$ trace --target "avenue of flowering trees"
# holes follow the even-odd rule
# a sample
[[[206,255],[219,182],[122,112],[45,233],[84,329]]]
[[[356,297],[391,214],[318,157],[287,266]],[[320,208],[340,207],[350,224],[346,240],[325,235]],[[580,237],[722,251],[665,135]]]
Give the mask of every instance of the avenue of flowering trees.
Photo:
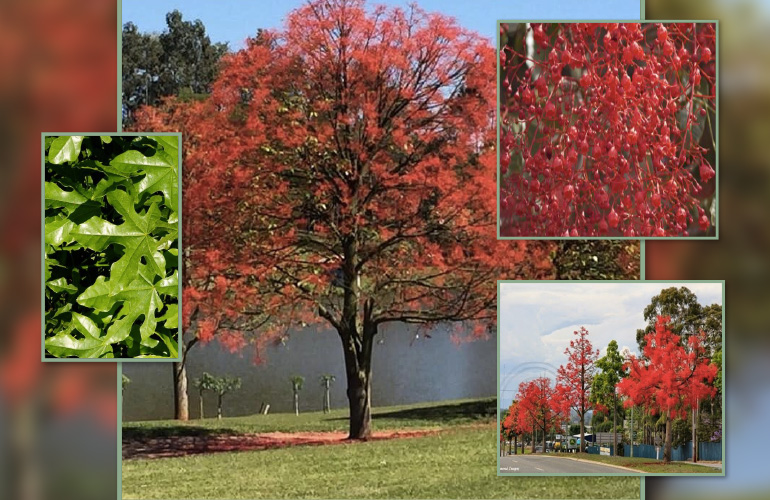
[[[333,329],[339,337],[344,358],[350,414],[350,438],[367,439],[371,432],[372,349],[381,327],[394,322],[429,325],[452,321],[470,336],[483,336],[495,324],[496,278],[553,278],[552,242],[500,242],[496,241],[495,188],[495,53],[488,40],[457,25],[453,19],[411,8],[367,7],[362,0],[313,1],[289,14],[283,30],[261,32],[241,51],[225,55],[210,96],[202,100],[167,99],[161,106],[137,110],[135,128],[182,131],[184,144],[183,195],[184,278],[183,291],[184,352],[197,342],[215,338],[236,351],[254,342],[256,349],[299,328]],[[175,368],[179,418],[184,418],[186,378],[183,363]]]
[[[636,431],[630,437],[636,444],[663,444],[665,464],[671,461],[673,447],[692,441],[693,460],[697,460],[697,442],[704,441],[719,442],[722,438],[722,306],[717,303],[702,307],[694,293],[685,287],[671,287],[654,296],[644,311],[644,317],[650,324],[637,335],[640,355],[634,355],[626,349],[620,350],[616,340],[611,340],[603,357],[592,347],[587,329],[583,327],[574,332],[575,337],[564,352],[568,361],[556,370],[555,383],[543,376],[521,383],[513,402],[501,419],[500,443],[531,440],[533,452],[536,440],[542,435],[544,451],[546,435],[556,434],[563,424],[577,418],[580,428],[580,450],[585,451],[585,420],[592,411],[592,432],[614,432],[616,441],[622,438],[626,443],[624,420]]]

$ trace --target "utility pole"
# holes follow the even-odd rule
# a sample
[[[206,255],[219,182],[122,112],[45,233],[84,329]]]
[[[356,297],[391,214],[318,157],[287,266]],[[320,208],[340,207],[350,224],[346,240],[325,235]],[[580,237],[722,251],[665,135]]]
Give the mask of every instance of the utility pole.
[[[697,455],[698,450],[697,439],[697,411],[699,404],[696,400],[696,405],[692,409],[692,447],[693,463],[697,463],[698,459]]]
[[[617,457],[617,427],[616,423],[617,403],[617,390],[614,386],[613,395],[613,400],[614,398],[613,406],[614,404],[613,411],[613,455]]]
[[[630,457],[634,458],[633,457],[634,435],[633,429],[634,421],[634,406],[632,406],[631,409],[631,413],[630,434]]]

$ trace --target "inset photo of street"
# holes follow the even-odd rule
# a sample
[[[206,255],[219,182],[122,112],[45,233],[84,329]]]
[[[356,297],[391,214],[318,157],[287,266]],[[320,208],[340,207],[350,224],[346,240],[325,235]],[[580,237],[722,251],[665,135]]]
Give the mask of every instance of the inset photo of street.
[[[498,475],[724,475],[724,406],[723,379],[724,321],[724,281],[630,281],[618,282],[498,281]]]

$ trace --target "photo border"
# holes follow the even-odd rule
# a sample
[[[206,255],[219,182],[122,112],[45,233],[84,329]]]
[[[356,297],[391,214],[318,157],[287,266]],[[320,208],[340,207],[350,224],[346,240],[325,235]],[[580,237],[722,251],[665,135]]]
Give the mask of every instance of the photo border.
[[[690,19],[674,20],[669,19],[649,20],[645,17],[645,2],[641,0],[641,19],[607,20],[591,20],[507,19],[498,19],[496,23],[495,48],[497,57],[496,68],[496,104],[495,115],[496,137],[496,198],[497,202],[496,223],[496,234],[498,240],[530,240],[534,239],[545,240],[641,240],[680,241],[719,240],[719,210],[720,206],[719,199],[720,172],[719,165],[719,115],[720,111],[719,96],[721,90],[720,79],[720,31],[719,20],[711,19],[694,20]],[[716,39],[714,56],[715,62],[716,87],[715,98],[715,166],[715,188],[714,201],[716,205],[714,222],[715,234],[711,236],[610,236],[544,236],[540,235],[518,236],[501,236],[500,205],[500,183],[501,179],[500,152],[500,133],[501,127],[500,116],[500,81],[501,63],[499,55],[500,51],[500,24],[505,23],[547,23],[551,24],[608,23],[637,23],[641,24],[664,23],[714,23]]]
[[[41,139],[41,251],[41,361],[45,363],[77,363],[84,362],[89,363],[156,362],[182,362],[182,324],[181,319],[183,299],[182,295],[183,271],[182,260],[183,250],[182,221],[183,216],[182,211],[182,134],[178,132],[84,132],[80,133],[70,132],[41,132]],[[178,138],[178,197],[177,201],[178,215],[178,236],[177,240],[178,250],[178,318],[177,337],[179,349],[177,357],[171,358],[51,358],[45,356],[45,262],[45,166],[46,161],[45,148],[45,140],[46,136],[87,136],[94,137],[103,136],[118,137],[173,136]],[[118,383],[122,378],[118,376]]]
[[[504,473],[500,472],[500,424],[501,420],[500,395],[500,298],[500,290],[501,284],[520,284],[524,283],[549,284],[583,284],[587,283],[606,284],[626,283],[633,284],[649,283],[672,284],[703,283],[721,284],[722,298],[722,379],[723,389],[725,386],[725,367],[726,363],[725,348],[725,316],[726,312],[725,293],[725,280],[652,280],[642,279],[638,280],[581,280],[577,281],[559,280],[497,280],[497,364],[497,392],[496,396],[498,400],[496,433],[497,469],[495,474],[499,477],[533,477],[550,476],[577,477],[604,476],[611,477],[622,476],[641,477],[641,498],[644,499],[644,478],[649,477],[726,477],[726,451],[725,432],[727,424],[725,390],[722,391],[722,427],[723,431],[722,444],[722,467],[720,473],[652,473],[640,472],[598,473]]]

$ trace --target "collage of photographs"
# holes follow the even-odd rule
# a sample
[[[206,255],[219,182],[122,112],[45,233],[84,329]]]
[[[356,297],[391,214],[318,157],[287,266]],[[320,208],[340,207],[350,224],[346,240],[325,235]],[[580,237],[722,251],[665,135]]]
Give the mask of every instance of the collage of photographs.
[[[0,137],[7,165],[0,186],[0,498],[47,499],[487,499],[752,500],[770,495],[763,432],[770,405],[770,306],[770,164],[764,150],[768,136],[770,2],[719,0],[453,0],[189,0],[7,0],[0,3]],[[730,391],[723,385],[729,343]]]

